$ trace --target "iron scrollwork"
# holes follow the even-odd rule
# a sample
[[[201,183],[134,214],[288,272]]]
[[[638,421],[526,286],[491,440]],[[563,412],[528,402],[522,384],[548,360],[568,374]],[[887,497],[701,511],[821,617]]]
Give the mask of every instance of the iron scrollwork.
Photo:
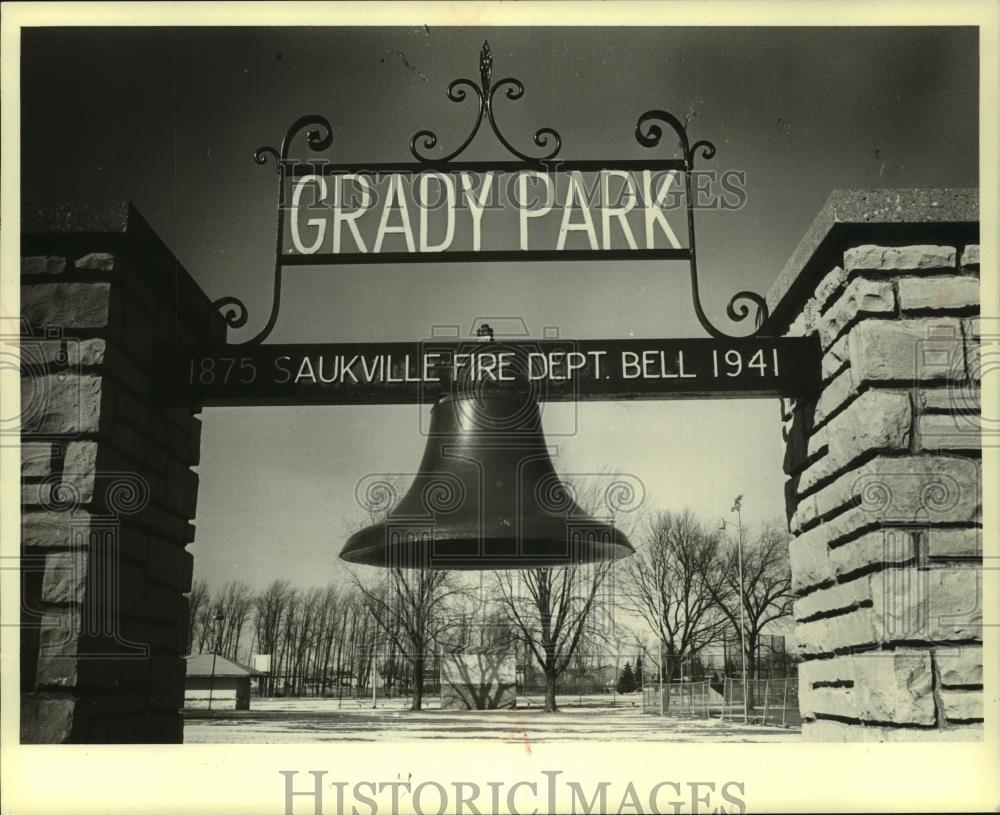
[[[548,127],[541,128],[533,134],[533,141],[540,148],[548,147],[551,139],[552,147],[546,154],[531,157],[517,149],[504,135],[497,124],[494,109],[494,97],[502,88],[508,100],[518,100],[524,95],[525,87],[517,78],[507,77],[492,84],[492,51],[485,40],[480,53],[480,85],[467,78],[456,79],[448,86],[447,95],[452,102],[463,102],[467,97],[466,89],[470,90],[478,100],[478,112],[473,128],[463,142],[447,155],[435,157],[420,151],[436,148],[438,141],[437,134],[429,130],[418,131],[411,139],[410,152],[418,161],[428,164],[446,163],[456,158],[473,142],[485,117],[499,142],[512,154],[525,162],[543,162],[555,159],[561,149],[562,141],[558,132]]]
[[[664,134],[663,128],[656,121],[664,122],[673,130],[679,141],[685,166],[684,175],[686,208],[690,257],[690,275],[693,305],[700,324],[713,338],[729,338],[733,336],[721,331],[713,325],[706,315],[701,304],[698,279],[694,213],[695,203],[692,193],[691,173],[694,167],[696,153],[700,150],[702,158],[709,160],[714,157],[716,149],[713,143],[707,140],[700,140],[690,145],[685,125],[675,116],[664,110],[651,110],[642,114],[637,121],[635,132],[636,139],[643,147],[652,148],[659,145]],[[746,336],[755,336],[761,333],[767,321],[768,309],[765,299],[757,292],[742,290],[733,295],[727,306],[727,316],[734,322],[741,322],[750,316],[751,309],[748,303],[753,305],[755,313],[755,330]]]
[[[332,146],[333,133],[330,123],[325,117],[317,114],[309,114],[299,118],[288,128],[278,149],[267,145],[259,147],[254,154],[254,161],[259,165],[266,165],[269,158],[275,162],[277,173],[277,194],[278,202],[275,232],[275,254],[272,305],[268,319],[261,331],[249,340],[229,344],[237,346],[259,345],[269,336],[277,321],[280,304],[282,281],[282,259],[284,251],[284,234],[283,225],[284,209],[282,205],[285,185],[285,172],[289,162],[289,153],[293,142],[304,129],[310,128],[306,134],[306,142],[313,151],[319,152]],[[219,315],[229,328],[240,328],[248,322],[248,310],[242,300],[234,296],[223,296],[212,303],[212,315]]]
[[[484,42],[480,54],[480,84],[466,77],[453,80],[447,88],[447,98],[459,104],[472,94],[479,104],[472,130],[457,147],[440,157],[429,154],[438,144],[438,134],[426,129],[416,132],[410,140],[410,152],[418,162],[411,171],[444,165],[460,156],[473,142],[485,119],[503,147],[529,167],[558,167],[562,140],[558,132],[550,127],[539,128],[533,135],[534,144],[547,152],[534,156],[521,152],[506,137],[496,122],[494,98],[502,90],[507,99],[515,101],[524,96],[525,88],[521,81],[511,76],[492,82],[493,57],[488,42]],[[306,143],[316,153],[332,146],[333,134],[329,121],[321,115],[311,114],[298,118],[286,131],[279,149],[264,145],[254,152],[254,161],[261,166],[273,159],[277,170],[278,203],[275,232],[275,252],[272,306],[265,326],[250,340],[230,344],[236,346],[259,345],[268,337],[276,324],[280,305],[284,251],[283,202],[291,145],[307,127]],[[673,131],[680,145],[684,175],[690,271],[693,305],[700,324],[714,338],[734,337],[715,327],[707,317],[701,304],[698,278],[691,174],[697,154],[708,161],[714,157],[717,148],[709,141],[701,140],[690,143],[685,125],[668,111],[656,109],[641,114],[635,128],[635,138],[645,148],[659,147],[664,135],[664,125]],[[765,299],[755,291],[743,290],[732,296],[725,312],[734,323],[742,322],[755,312],[755,329],[744,336],[761,336],[767,327],[768,309]],[[242,300],[233,296],[225,296],[212,302],[213,319],[221,318],[229,328],[240,329],[248,322],[248,311]]]

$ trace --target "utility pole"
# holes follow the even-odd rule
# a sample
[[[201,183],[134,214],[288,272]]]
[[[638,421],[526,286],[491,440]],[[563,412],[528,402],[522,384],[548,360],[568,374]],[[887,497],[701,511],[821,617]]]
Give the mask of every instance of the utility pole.
[[[735,499],[731,512],[737,512],[737,543],[740,621],[741,655],[741,667],[743,691],[743,704],[744,724],[748,724],[748,692],[746,659],[747,653],[745,619],[745,599],[743,560],[743,531],[741,510],[742,494]],[[719,527],[723,530],[732,524],[723,519]]]
[[[377,706],[377,684],[376,661],[376,656],[377,640],[373,635],[372,646],[372,650],[370,670],[372,686],[372,707],[374,710]]]
[[[211,710],[212,708],[214,689],[214,679],[216,667],[217,652],[220,645],[220,635],[219,628],[221,623],[225,618],[224,614],[219,613],[214,616],[214,620],[216,631],[215,641],[213,645],[212,662],[212,666],[210,680],[210,693],[208,703],[208,709]]]

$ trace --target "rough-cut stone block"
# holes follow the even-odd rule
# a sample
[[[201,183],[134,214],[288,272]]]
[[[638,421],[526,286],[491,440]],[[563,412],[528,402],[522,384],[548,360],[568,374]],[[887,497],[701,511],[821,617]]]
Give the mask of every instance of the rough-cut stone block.
[[[980,285],[978,276],[949,276],[947,277],[901,278],[898,282],[900,309],[905,313],[930,311],[941,313],[952,311],[966,311],[972,308],[978,308],[980,301]]]
[[[930,725],[935,723],[935,705],[932,691],[933,671],[929,652],[910,649],[901,649],[896,651],[854,655],[819,661],[811,660],[800,664],[800,704],[804,703],[802,716],[833,715],[870,722],[916,725]],[[823,687],[837,681],[845,684],[841,687]]]
[[[161,651],[169,651],[179,655],[186,653],[186,629],[179,624],[166,623],[162,624],[142,623],[137,625],[137,635],[129,635],[130,640],[148,644],[151,648]]]
[[[919,449],[928,451],[949,450],[972,452],[981,450],[981,427],[978,418],[966,415],[930,414],[920,416],[918,420],[918,429]]]
[[[180,605],[180,594],[177,590],[164,588],[153,584],[148,584],[145,589],[144,616],[151,620],[163,620],[167,621],[176,619]]]
[[[813,688],[803,681],[802,677],[806,666],[820,660],[812,660],[800,664],[799,671],[800,680],[798,696],[800,716],[805,720],[811,720],[824,715],[833,715],[856,718],[856,707],[853,702],[852,688],[846,687],[825,687]],[[830,660],[821,660],[825,662]]]
[[[801,306],[799,313],[786,332],[785,336],[800,337],[809,336],[817,330],[817,324],[820,318],[820,309],[815,299],[811,298]]]
[[[826,520],[824,522],[801,533],[795,540],[810,546],[823,544],[823,546],[838,545],[843,539],[855,536],[882,524],[877,517],[858,508],[852,508]]]
[[[40,622],[39,645],[36,678],[36,687],[74,687],[79,683],[80,664],[77,658],[80,647],[81,617],[78,609],[57,610],[44,613]]]
[[[861,509],[884,522],[913,523],[923,521],[933,524],[976,522],[979,518],[981,502],[980,463],[974,459],[926,455],[905,457],[878,457],[857,470],[844,476],[829,487],[830,493],[823,507],[841,505],[847,496],[858,499]]]
[[[946,728],[924,728],[880,726],[853,724],[827,719],[803,720],[802,739],[806,742],[850,743],[951,742],[981,741],[983,737],[983,724],[966,724],[950,726]]]
[[[866,382],[887,382],[912,383],[916,381],[960,381],[966,377],[962,357],[963,346],[960,321],[953,317],[934,318],[901,320],[864,320],[851,329],[848,342],[850,361],[850,371],[855,388]]]
[[[814,460],[820,456],[825,455],[828,451],[828,439],[826,427],[823,427],[811,435],[807,443],[807,455],[810,460]]]
[[[862,570],[870,570],[874,567],[897,566],[914,562],[917,551],[913,534],[906,530],[889,528],[867,533],[844,544],[829,549],[829,560],[831,572],[839,579],[850,576]]]
[[[980,244],[972,244],[964,247],[961,257],[961,267],[964,269],[979,271],[980,267]]]
[[[185,666],[183,658],[179,655],[154,654],[149,658],[150,678],[147,697],[150,707],[171,710],[177,710],[183,705]]]
[[[950,721],[980,721],[984,719],[983,706],[983,692],[979,690],[946,690],[942,689],[940,693],[946,719]]]
[[[814,414],[814,427],[821,426],[849,400],[857,393],[857,388],[851,373],[850,369],[846,369],[825,385],[817,402]]]
[[[829,302],[842,288],[847,278],[846,271],[838,265],[825,275],[816,288],[814,295],[814,299],[821,311],[824,311]]]
[[[63,468],[63,474],[62,481],[72,489],[72,494],[77,501],[82,504],[90,503],[94,498],[94,494],[97,477],[97,465],[98,443],[91,441],[69,441],[66,446],[66,453]]]
[[[794,620],[804,622],[820,615],[828,615],[834,613],[846,613],[871,602],[870,589],[867,579],[860,579],[841,584],[836,584],[810,593],[797,599],[794,604]]]
[[[126,561],[119,564],[117,585],[107,598],[107,603],[120,609],[119,619],[142,616],[144,612],[146,591],[147,586],[144,568],[139,568]]]
[[[146,567],[147,573],[151,579],[169,588],[182,592],[190,591],[193,565],[193,557],[187,550],[159,539],[151,539],[149,543]]]
[[[90,529],[90,514],[84,511],[64,512],[34,512],[22,513],[22,545],[26,548],[50,549],[69,548],[79,545],[77,541],[85,538]]]
[[[939,667],[942,686],[952,688],[982,686],[983,680],[983,651],[982,646],[974,645],[964,645],[951,649],[939,649],[935,654],[935,660]]]
[[[82,366],[101,366],[104,374],[124,389],[147,401],[155,395],[151,388],[151,380],[152,369],[143,370],[118,346],[103,339],[95,338],[80,343],[81,354],[86,353],[86,357],[79,360]],[[71,349],[71,363],[75,360]]]
[[[799,623],[796,629],[797,649],[802,655],[816,655],[831,654],[855,647],[860,647],[878,644],[882,633],[876,625],[877,621],[870,608],[865,607],[837,616]]]
[[[969,317],[962,320],[962,331],[964,339],[964,346],[965,368],[968,378],[974,382],[980,382],[982,377],[981,362],[981,329],[982,323],[980,317]]]
[[[975,640],[982,636],[981,582],[979,570],[972,568],[945,568],[924,570],[911,568],[895,569],[870,576],[875,627],[878,631],[878,642],[890,642],[896,640]]]
[[[799,623],[796,632],[799,652],[808,655],[831,654],[853,648],[901,642],[926,641],[959,641],[977,639],[981,634],[982,616],[981,612],[979,574],[977,569],[933,569],[927,570],[906,567],[886,570],[857,579],[868,582],[872,604],[844,614]]]
[[[75,260],[74,265],[77,270],[102,271],[110,271],[114,270],[115,258],[113,254],[101,252],[93,252],[80,257]]]
[[[844,253],[844,266],[848,275],[865,272],[931,272],[955,269],[957,253],[955,247],[932,245],[913,245],[897,247],[888,247],[873,245],[863,245],[847,249]]]
[[[58,448],[54,445],[46,442],[26,442],[21,444],[21,474],[22,478],[45,477],[52,473],[55,454]]]
[[[968,413],[978,416],[980,409],[981,392],[978,386],[971,387],[963,386],[925,389],[918,390],[917,404],[923,412],[945,412]]]
[[[828,349],[845,329],[864,315],[893,314],[896,307],[895,294],[891,281],[875,280],[859,277],[850,282],[839,297],[817,323],[822,347]]]
[[[21,286],[21,314],[34,326],[56,326],[64,328],[101,328],[109,325],[111,292],[109,283],[98,283],[63,282]]]
[[[62,274],[66,268],[66,258],[59,256],[32,256],[21,258],[21,272],[22,276],[38,275],[55,275]]]
[[[981,557],[982,553],[981,540],[981,531],[978,527],[967,528],[932,527],[925,531],[927,542],[927,555],[932,558],[956,558]]]
[[[42,598],[45,602],[62,604],[71,603],[82,604],[85,598],[87,587],[88,556],[86,552],[77,551],[49,554],[45,560],[45,569],[42,584]]]
[[[821,361],[821,378],[825,382],[831,379],[840,372],[849,364],[848,345],[847,335],[843,335],[828,348]]]
[[[795,526],[803,529],[843,507],[854,504],[880,522],[912,523],[918,521],[930,523],[956,523],[977,522],[980,510],[980,470],[978,461],[964,458],[933,456],[886,457],[879,456],[856,469],[841,475],[815,493],[802,498],[796,511]]]
[[[89,338],[73,343],[69,348],[69,365],[74,366],[101,366],[104,362],[107,344],[105,340],[100,338]]]
[[[140,360],[153,360],[155,345],[157,339],[155,329],[145,312],[133,307],[126,307],[124,311],[123,326],[120,338],[123,348],[127,348],[131,355]]]
[[[28,338],[22,343],[20,363],[22,374],[29,375],[37,375],[44,371],[48,366],[65,367],[69,361],[72,347],[77,345],[77,341],[73,340]]]
[[[57,485],[50,483],[45,483],[29,482],[21,485],[21,503],[23,506],[42,507],[49,507],[52,503],[53,488]]]
[[[21,739],[22,743],[44,744],[65,743],[70,741],[73,729],[75,706],[75,700],[70,697],[51,698],[42,696],[29,696],[22,699],[21,710]]]
[[[816,585],[830,581],[834,578],[829,559],[829,551],[826,541],[812,536],[802,536],[791,541],[789,545],[789,553],[793,590],[798,592]]]
[[[103,419],[101,410],[103,385],[101,377],[92,375],[75,376],[71,375],[50,374],[36,378],[22,379],[22,433],[26,435],[74,435],[80,433],[94,433],[99,431]],[[32,395],[26,399],[26,391]]]
[[[909,396],[906,392],[871,389],[860,396],[823,428],[827,449],[827,455],[813,463],[803,474],[799,487],[800,492],[806,493],[822,482],[839,473],[859,457],[872,451],[883,450],[905,450],[909,448],[912,417]]]
[[[851,664],[849,659],[844,657],[828,658],[807,660],[799,664],[798,671],[799,687],[813,689],[817,687],[835,684],[851,684],[852,677],[848,675]]]
[[[875,389],[871,389],[863,394],[826,426],[828,456],[838,468],[849,463],[863,453],[878,449],[898,450],[907,448],[909,444],[912,414],[909,396],[905,393]]]
[[[203,425],[200,416],[195,416],[189,434],[182,440],[178,440],[176,453],[180,461],[188,466],[197,466],[200,460],[200,444]]]
[[[161,712],[155,714],[146,712],[99,719],[91,724],[93,735],[87,741],[106,743],[179,743],[183,741],[183,718],[178,714]]]

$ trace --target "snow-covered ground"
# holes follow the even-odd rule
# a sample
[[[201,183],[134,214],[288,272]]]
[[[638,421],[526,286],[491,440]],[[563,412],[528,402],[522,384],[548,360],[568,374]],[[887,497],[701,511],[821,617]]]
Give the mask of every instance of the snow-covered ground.
[[[184,740],[190,743],[275,743],[348,741],[491,740],[516,743],[634,740],[664,742],[763,742],[796,741],[800,738],[798,730],[720,722],[716,719],[681,719],[643,714],[638,696],[618,697],[612,709],[609,697],[563,697],[559,714],[545,714],[540,707],[520,707],[514,710],[468,711],[439,710],[436,699],[428,699],[425,711],[409,712],[407,700],[379,700],[377,709],[371,709],[371,701],[345,700],[339,706],[336,699],[252,699],[250,711],[190,711],[185,723]]]

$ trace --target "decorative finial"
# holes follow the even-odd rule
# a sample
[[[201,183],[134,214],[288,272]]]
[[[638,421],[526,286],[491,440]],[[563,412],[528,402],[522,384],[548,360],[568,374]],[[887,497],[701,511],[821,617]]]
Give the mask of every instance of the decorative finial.
[[[484,40],[480,55],[480,68],[482,84],[482,90],[485,95],[488,91],[491,83],[492,63],[492,53],[487,40]]]

